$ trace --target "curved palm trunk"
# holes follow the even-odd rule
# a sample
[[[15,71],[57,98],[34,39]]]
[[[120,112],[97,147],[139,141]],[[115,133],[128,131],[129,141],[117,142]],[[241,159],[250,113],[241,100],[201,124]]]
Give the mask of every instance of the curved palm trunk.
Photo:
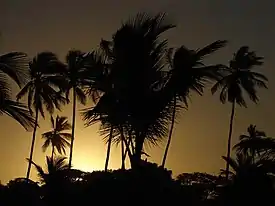
[[[35,123],[33,133],[31,147],[30,153],[28,166],[26,178],[29,179],[31,168],[33,155],[35,142],[36,134],[38,123],[38,107],[36,107],[35,116]]]
[[[229,133],[227,147],[227,158],[228,160],[231,156],[231,143],[232,135],[233,127],[233,123],[235,111],[235,99],[232,104],[232,108],[230,122]],[[226,178],[228,181],[229,175],[229,161],[226,161]]]
[[[121,148],[122,162],[121,169],[123,169],[124,171],[125,167],[125,160],[126,154],[124,158],[124,143],[125,142],[121,141]]]
[[[162,165],[160,165],[164,168],[166,161],[168,153],[169,148],[171,143],[172,135],[174,127],[175,122],[176,106],[176,97],[174,97],[173,110],[172,118],[171,127],[169,133],[168,141],[166,146],[165,151],[162,162]]]
[[[109,170],[108,169],[109,160],[110,156],[111,147],[113,132],[113,126],[111,126],[110,135],[109,139],[108,140],[107,152],[105,164],[105,171]]]
[[[72,165],[72,161],[73,147],[74,143],[75,131],[75,124],[76,108],[76,92],[74,87],[73,90],[73,109],[72,124],[72,135],[70,149],[69,163],[69,167],[70,169]]]

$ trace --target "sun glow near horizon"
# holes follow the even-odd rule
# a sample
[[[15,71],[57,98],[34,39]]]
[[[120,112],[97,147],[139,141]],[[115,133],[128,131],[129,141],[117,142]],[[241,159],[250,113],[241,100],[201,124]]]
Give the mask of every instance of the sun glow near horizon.
[[[99,158],[90,157],[82,155],[77,155],[73,157],[73,161],[72,165],[73,169],[77,169],[81,170],[85,172],[90,172],[94,171],[103,170],[104,168],[104,163],[103,159]]]

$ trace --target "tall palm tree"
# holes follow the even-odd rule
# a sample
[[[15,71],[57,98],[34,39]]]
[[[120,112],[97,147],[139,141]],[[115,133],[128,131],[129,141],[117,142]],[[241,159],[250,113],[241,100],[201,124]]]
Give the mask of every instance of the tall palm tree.
[[[73,95],[72,116],[72,136],[71,140],[70,147],[69,166],[71,167],[72,161],[73,150],[75,135],[75,126],[76,110],[77,104],[76,100],[79,99],[80,103],[85,105],[86,103],[86,96],[84,91],[83,88],[84,85],[87,85],[87,69],[89,61],[87,61],[89,55],[77,50],[73,50],[69,51],[66,57],[66,64],[67,62],[66,68],[65,77],[68,82],[66,90],[66,95],[68,99],[69,95],[69,94],[72,89]]]
[[[210,80],[217,80],[218,76],[218,72],[222,65],[205,65],[203,62],[204,59],[226,45],[228,41],[222,41],[218,40],[208,45],[201,49],[194,50],[190,50],[183,46],[177,49],[173,53],[173,49],[169,49],[167,55],[167,59],[169,63],[170,69],[168,76],[168,81],[165,88],[166,92],[169,97],[173,102],[173,114],[168,139],[163,158],[162,163],[162,167],[164,167],[168,153],[168,150],[171,142],[178,104],[183,103],[188,107],[188,100],[190,96],[191,91],[194,91],[200,95],[202,95],[206,83]]]
[[[13,118],[27,130],[33,129],[34,124],[34,120],[28,110],[26,106],[23,104],[12,100],[11,87],[9,80],[11,80],[17,84],[20,88],[26,82],[28,78],[28,59],[26,54],[19,52],[11,52],[0,56],[0,102],[1,100],[0,107],[0,115],[5,114]]]
[[[29,179],[30,172],[31,168],[31,163],[33,156],[36,135],[36,131],[38,126],[38,121],[39,113],[45,119],[44,106],[48,112],[52,114],[55,108],[59,110],[61,109],[61,105],[66,103],[65,98],[61,94],[57,87],[53,85],[56,81],[55,80],[55,75],[54,71],[59,71],[60,66],[61,64],[58,59],[56,55],[50,52],[41,52],[30,62],[29,67],[30,80],[27,83],[17,95],[17,99],[20,100],[23,96],[27,95],[28,103],[28,107],[31,113],[33,113],[33,107],[35,111],[35,122],[32,139],[30,154],[30,161],[28,165],[27,175],[27,179]]]
[[[263,57],[258,57],[255,52],[251,52],[247,46],[243,46],[235,53],[233,58],[230,62],[229,67],[225,67],[224,72],[224,76],[213,86],[211,90],[213,94],[219,89],[221,89],[220,97],[220,101],[223,103],[229,102],[232,103],[231,115],[230,120],[228,140],[227,147],[227,158],[230,159],[231,146],[231,142],[233,127],[233,123],[235,111],[236,104],[240,106],[247,107],[246,102],[243,96],[243,91],[247,93],[251,101],[255,103],[259,101],[256,88],[267,88],[267,84],[268,79],[262,74],[253,71],[254,66],[259,66],[263,64]],[[227,174],[229,171],[229,162],[226,162],[226,168]],[[226,177],[228,178],[228,173]]]
[[[252,125],[251,123],[247,129],[247,131],[248,135],[242,134],[244,135],[240,135],[239,139],[240,141],[232,148],[238,150],[236,151],[244,154],[248,156],[250,155],[252,157],[253,163],[255,160],[255,158],[257,154],[259,155],[261,151],[260,148],[255,148],[259,146],[260,145],[255,145],[256,147],[249,143],[256,142],[258,142],[264,138],[266,138],[266,135],[264,131],[260,131],[256,129],[256,125]]]
[[[42,136],[42,137],[45,141],[42,147],[44,153],[51,144],[52,150],[51,158],[53,158],[55,152],[55,148],[57,150],[59,154],[66,154],[66,147],[70,147],[70,143],[67,141],[70,141],[72,136],[71,133],[64,132],[71,129],[71,124],[68,122],[67,117],[61,116],[61,117],[57,115],[55,121],[54,119],[51,115],[51,120],[52,130],[48,132],[43,133]]]

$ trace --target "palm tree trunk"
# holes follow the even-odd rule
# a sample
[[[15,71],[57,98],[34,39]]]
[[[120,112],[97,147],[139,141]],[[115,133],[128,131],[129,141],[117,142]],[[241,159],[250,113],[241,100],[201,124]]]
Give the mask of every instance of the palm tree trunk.
[[[125,160],[128,153],[128,155],[131,163],[132,165],[133,160],[133,156],[130,148],[130,144],[131,140],[129,136],[129,140],[127,143],[127,139],[126,141],[123,135],[122,137],[122,141],[124,142],[126,149],[125,147],[125,151],[123,155],[123,161],[125,165]]]
[[[144,141],[145,139],[144,135],[142,133],[138,132],[137,136],[136,134],[135,142],[135,146],[134,150],[135,150],[133,157],[133,162],[132,169],[138,169],[140,166],[142,153]]]
[[[174,97],[173,110],[172,118],[171,127],[169,133],[168,141],[166,146],[165,151],[162,162],[162,165],[160,165],[164,168],[166,161],[168,153],[169,148],[171,143],[172,135],[174,127],[175,122],[176,106],[176,97]]]
[[[125,169],[125,164],[124,151],[124,143],[122,139],[121,142],[121,148],[122,162],[121,169],[125,170],[123,169]]]
[[[108,169],[108,165],[110,156],[111,147],[113,132],[113,126],[111,126],[110,134],[109,137],[108,141],[107,152],[105,164],[105,173]]]
[[[54,153],[54,146],[52,144],[52,151],[51,158],[53,161]]]
[[[72,135],[70,149],[69,164],[69,168],[71,168],[72,164],[72,160],[73,148],[75,133],[75,125],[76,109],[76,94],[75,87],[73,87],[73,109],[72,124]]]
[[[124,162],[124,165],[125,165],[125,160],[126,160],[126,157],[128,153],[128,150],[127,150],[127,145],[126,145],[126,149],[124,150],[123,157],[122,157],[122,161]],[[125,166],[124,167],[125,167]]]
[[[233,123],[235,111],[235,99],[232,103],[232,108],[230,122],[229,133],[227,147],[227,158],[228,160],[231,156],[231,143],[232,135],[233,127]],[[228,180],[229,176],[229,161],[226,161],[226,180]]]
[[[35,116],[35,123],[33,133],[31,147],[30,153],[28,166],[26,178],[29,179],[31,168],[33,155],[35,142],[36,134],[38,123],[38,107],[36,107]]]

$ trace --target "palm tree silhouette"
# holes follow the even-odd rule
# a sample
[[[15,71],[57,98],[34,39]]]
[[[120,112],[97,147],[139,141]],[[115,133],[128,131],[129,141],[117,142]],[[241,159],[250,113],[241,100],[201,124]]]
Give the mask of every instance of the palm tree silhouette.
[[[70,141],[72,136],[71,133],[64,132],[71,129],[71,124],[68,122],[67,117],[61,116],[60,118],[57,114],[55,121],[54,119],[51,115],[51,120],[52,130],[48,132],[43,133],[42,136],[42,137],[45,141],[42,147],[44,153],[51,144],[52,150],[51,158],[53,158],[55,152],[55,148],[57,150],[59,154],[66,154],[66,147],[70,147],[70,143],[67,141]]]
[[[230,195],[228,200],[225,202],[237,201],[231,205],[240,205],[236,203],[237,202],[243,201],[252,203],[256,201],[272,201],[274,194],[274,188],[273,183],[271,178],[273,177],[274,173],[274,160],[259,159],[256,161],[253,160],[252,156],[248,156],[242,153],[237,153],[235,159],[223,156],[223,159],[227,162],[233,170],[232,172],[230,171],[222,170],[222,174],[225,174],[227,177],[230,173],[230,180],[233,182],[226,187],[232,188],[229,191]],[[269,205],[268,203],[263,205]]]
[[[11,87],[9,80],[13,81],[20,87],[26,82],[28,78],[28,59],[26,54],[19,52],[12,52],[0,56],[0,111],[0,115],[6,114],[14,119],[26,129],[27,131],[33,128],[34,124],[34,120],[31,115],[26,106],[23,104],[12,100]]]
[[[265,133],[264,131],[260,131],[256,129],[256,125],[252,125],[251,123],[247,129],[247,131],[248,135],[242,134],[244,135],[240,135],[239,139],[240,141],[232,148],[234,149],[238,150],[236,151],[242,153],[248,156],[250,155],[252,157],[253,163],[255,160],[255,158],[258,153],[258,156],[261,152],[261,149],[259,148],[259,144],[258,144],[254,146],[250,143],[253,143],[260,142],[262,139],[267,138]]]
[[[52,158],[48,156],[46,158],[46,165],[47,169],[45,172],[42,167],[33,162],[28,159],[26,160],[29,162],[34,165],[38,173],[38,175],[40,183],[45,184],[50,183],[54,183],[53,178],[56,178],[58,173],[66,170],[69,169],[69,166],[67,162],[66,161],[66,157],[59,156]]]
[[[106,109],[104,113],[109,122],[106,126],[109,126],[108,131],[111,131],[111,127],[116,127],[120,125],[116,130],[122,131],[127,135],[121,135],[121,137],[125,137],[123,141],[127,151],[129,151],[129,146],[125,139],[132,138],[134,145],[134,152],[130,158],[132,166],[136,165],[140,162],[143,149],[144,142],[149,142],[155,144],[163,138],[167,132],[166,127],[170,118],[170,109],[167,105],[160,90],[163,79],[163,69],[166,64],[164,56],[167,44],[167,40],[160,40],[159,36],[170,29],[175,27],[174,25],[166,22],[164,13],[151,16],[145,13],[141,13],[124,23],[113,36],[113,38],[110,42],[104,41],[105,47],[105,53],[107,57],[107,66],[109,70],[107,92],[103,90],[104,94],[101,98],[108,95],[108,101],[115,102],[113,108],[119,110],[115,112],[109,110],[113,114],[117,114],[121,113],[121,120],[117,123],[118,118],[113,119],[114,115],[109,115]]]
[[[119,67],[115,67],[113,73],[117,77],[113,78],[116,80],[115,87],[118,91],[122,91],[118,95],[121,102],[126,106],[130,128],[131,135],[134,140],[133,166],[137,166],[140,162],[144,143],[147,142],[154,144],[162,140],[167,132],[167,124],[170,118],[170,108],[166,103],[161,91],[164,75],[164,69],[166,65],[164,56],[167,46],[167,40],[160,40],[160,35],[176,26],[167,22],[163,13],[151,16],[144,13],[138,15],[133,19],[129,21],[118,30],[113,39],[114,45],[113,51],[116,55],[116,59],[115,63],[124,65],[124,71],[120,71]]]
[[[275,149],[275,139],[271,137],[267,137],[265,133],[265,132],[257,130],[255,125],[250,125],[247,130],[248,134],[249,135],[242,135],[240,136],[240,140],[232,149],[236,149],[238,153],[241,153],[247,156],[251,156],[253,160],[254,161],[260,159],[274,159]]]
[[[39,112],[44,119],[45,115],[43,105],[51,115],[56,107],[59,111],[61,109],[61,105],[66,103],[66,99],[61,96],[61,92],[59,92],[57,87],[53,86],[57,81],[55,79],[54,71],[59,71],[61,64],[58,59],[56,55],[50,52],[41,52],[30,62],[29,67],[30,80],[27,83],[17,95],[18,100],[27,94],[28,103],[28,107],[32,115],[33,111],[32,108],[36,109],[35,110],[35,122],[32,139],[30,154],[30,161],[28,167],[27,174],[26,178],[29,179],[30,172],[31,168],[31,163],[33,156],[35,140],[36,136],[36,132],[38,125],[38,118]]]
[[[82,52],[77,50],[73,50],[69,51],[66,57],[66,61],[67,65],[66,68],[65,77],[68,82],[66,90],[66,95],[68,99],[70,91],[71,90],[73,91],[72,120],[72,136],[71,140],[70,147],[69,166],[71,167],[72,161],[73,149],[75,134],[75,126],[76,110],[77,104],[76,100],[79,99],[80,103],[85,105],[86,103],[86,96],[84,90],[83,91],[83,86],[88,84],[87,81],[87,70],[88,64],[87,57],[90,56]]]
[[[205,58],[226,45],[228,41],[216,41],[200,49],[194,50],[190,50],[183,46],[177,49],[173,53],[173,49],[169,49],[167,54],[167,58],[169,65],[171,69],[168,74],[168,81],[166,85],[167,94],[169,95],[173,102],[173,112],[170,131],[162,162],[162,167],[164,167],[168,153],[168,150],[171,142],[174,125],[176,117],[176,111],[179,106],[177,102],[184,103],[186,108],[188,105],[188,100],[190,97],[190,93],[192,90],[202,96],[206,81],[207,82],[210,80],[217,80],[218,76],[218,71],[224,65],[210,65],[206,66],[203,62]]]
[[[119,134],[119,130],[118,128],[122,126],[123,121],[122,112],[118,112],[121,111],[117,107],[118,104],[113,100],[115,100],[112,96],[105,93],[94,107],[85,109],[84,110],[82,114],[83,115],[83,119],[86,123],[84,125],[89,126],[95,123],[100,122],[101,124],[100,129],[100,133],[103,137],[104,135],[104,140],[106,140],[107,146],[107,151],[105,165],[105,171],[107,171],[108,167],[111,149],[111,144],[117,139],[115,139]]]
[[[59,156],[52,158],[48,156],[46,158],[46,169],[44,170],[43,168],[32,161],[31,164],[33,164],[37,170],[38,174],[39,181],[42,185],[41,189],[43,190],[43,199],[41,199],[47,203],[46,205],[55,205],[61,202],[63,202],[68,198],[68,194],[67,191],[73,186],[69,184],[66,183],[70,183],[67,181],[70,176],[70,171],[74,173],[75,173],[75,171],[71,171],[65,157]]]
[[[85,88],[85,92],[92,100],[95,106],[84,109],[81,113],[86,126],[90,126],[98,122],[101,122],[101,135],[106,135],[104,139],[107,139],[108,146],[107,147],[107,152],[105,164],[105,170],[107,172],[110,155],[114,129],[113,126],[114,122],[114,118],[121,121],[120,113],[116,113],[116,115],[113,115],[116,111],[114,107],[116,103],[113,98],[113,96],[109,95],[113,93],[109,92],[113,89],[112,84],[109,78],[109,71],[110,67],[109,63],[107,59],[108,57],[106,52],[109,48],[109,44],[107,49],[102,46],[103,39],[101,43],[102,48],[101,50],[90,52],[92,53],[87,54],[86,59],[88,63],[86,73],[86,81],[84,84]],[[112,122],[112,124],[108,123]]]
[[[229,102],[232,103],[232,106],[230,122],[228,139],[227,148],[227,158],[230,159],[231,146],[231,142],[233,127],[233,123],[235,111],[235,107],[237,103],[237,105],[246,107],[247,106],[243,96],[243,90],[249,95],[250,100],[256,104],[259,100],[257,94],[256,88],[267,88],[266,82],[268,81],[265,76],[252,70],[254,66],[259,66],[263,64],[263,57],[256,56],[255,52],[251,52],[247,46],[242,46],[237,52],[234,56],[230,63],[229,67],[224,67],[224,76],[213,86],[211,90],[213,94],[219,89],[221,89],[220,97],[220,101],[223,103]],[[226,171],[229,172],[229,163],[227,160],[226,165]],[[226,177],[228,178],[228,173]]]

